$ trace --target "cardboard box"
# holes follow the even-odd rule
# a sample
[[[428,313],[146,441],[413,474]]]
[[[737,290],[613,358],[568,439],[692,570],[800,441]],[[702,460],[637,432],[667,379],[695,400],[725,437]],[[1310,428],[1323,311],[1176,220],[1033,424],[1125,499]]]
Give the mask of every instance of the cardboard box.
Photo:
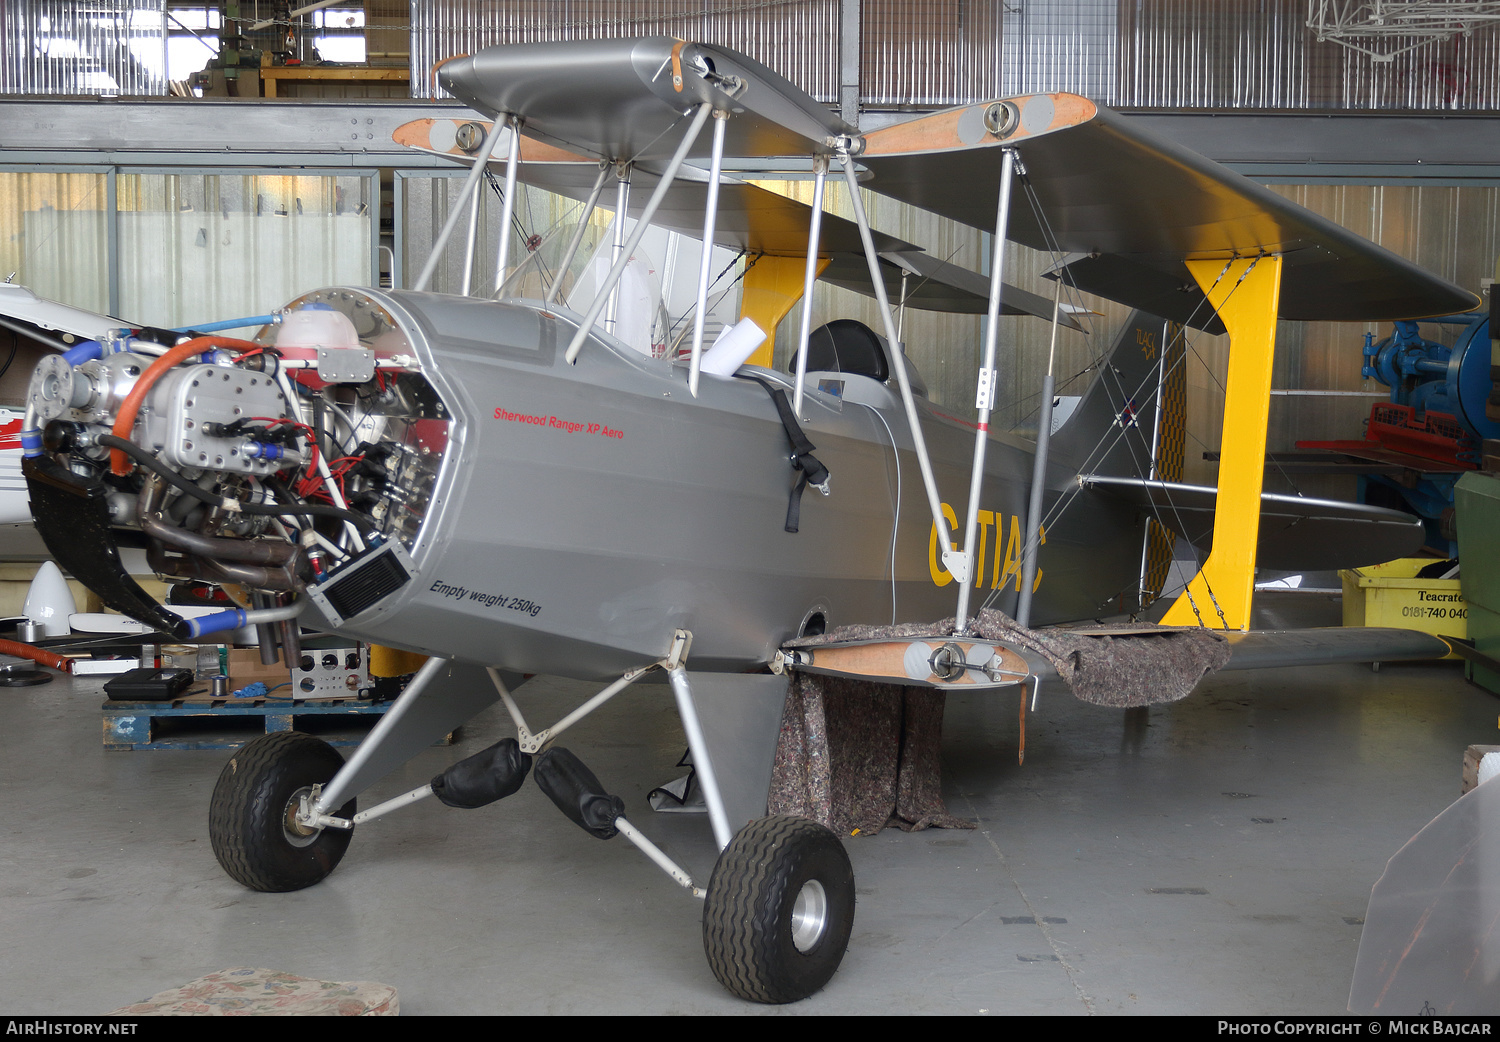
[[[260,652],[258,648],[231,648],[228,652],[228,670],[230,690],[236,690],[258,681],[265,684],[269,690],[281,685],[289,685],[276,693],[284,697],[291,697],[291,671],[279,660],[269,667],[260,661]]]

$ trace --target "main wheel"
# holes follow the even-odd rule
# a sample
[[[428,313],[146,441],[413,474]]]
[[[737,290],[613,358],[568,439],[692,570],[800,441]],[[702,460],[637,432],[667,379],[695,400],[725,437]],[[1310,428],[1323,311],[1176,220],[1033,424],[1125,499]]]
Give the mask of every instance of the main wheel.
[[[812,995],[830,980],[842,960],[852,928],[855,894],[851,864],[839,838],[830,830],[810,820],[788,816],[761,818],[743,828],[721,854],[710,877],[703,918],[705,952],[713,973],[728,990],[743,999],[767,1003],[789,1003]]]
[[[314,736],[296,732],[276,732],[259,737],[236,752],[220,774],[210,804],[209,829],[213,852],[226,873],[246,887],[263,892],[285,892],[305,888],[322,880],[338,865],[350,842],[352,830],[332,828],[308,829],[295,821],[302,795],[310,794],[314,785],[328,782],[343,765],[343,758],[334,748]],[[357,804],[352,799],[336,812],[338,817],[352,818]]]

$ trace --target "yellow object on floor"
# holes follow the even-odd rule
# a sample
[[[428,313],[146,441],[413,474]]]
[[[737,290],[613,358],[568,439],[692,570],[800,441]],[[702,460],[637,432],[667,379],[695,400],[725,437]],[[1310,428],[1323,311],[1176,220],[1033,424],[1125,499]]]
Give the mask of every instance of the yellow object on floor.
[[[1430,558],[1405,558],[1373,566],[1339,572],[1343,587],[1342,624],[1346,627],[1393,627],[1417,630],[1435,635],[1466,638],[1468,607],[1462,596],[1460,579],[1416,578],[1421,569],[1436,562]]]
[[[372,677],[392,677],[403,676],[416,672],[427,660],[428,656],[372,643],[369,647],[369,670]]]

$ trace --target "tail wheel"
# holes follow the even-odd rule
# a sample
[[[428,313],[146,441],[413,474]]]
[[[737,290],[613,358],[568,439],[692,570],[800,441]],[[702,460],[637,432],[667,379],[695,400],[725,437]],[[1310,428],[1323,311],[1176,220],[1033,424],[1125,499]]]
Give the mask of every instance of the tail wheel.
[[[303,796],[311,795],[315,786],[329,782],[343,765],[343,757],[324,741],[299,732],[276,732],[257,739],[237,751],[224,768],[215,787],[210,806],[209,829],[213,852],[226,873],[248,888],[265,892],[287,892],[311,886],[329,875],[341,860],[351,840],[352,830],[305,827],[295,820]],[[336,812],[338,817],[353,817],[356,805],[352,799]]]
[[[837,834],[808,819],[780,816],[756,820],[740,831],[721,854],[710,878],[704,912],[704,944],[709,965],[721,983],[732,993],[747,1000],[768,1003],[792,1003],[813,994],[831,979],[844,955],[852,928],[855,896],[851,863]]]

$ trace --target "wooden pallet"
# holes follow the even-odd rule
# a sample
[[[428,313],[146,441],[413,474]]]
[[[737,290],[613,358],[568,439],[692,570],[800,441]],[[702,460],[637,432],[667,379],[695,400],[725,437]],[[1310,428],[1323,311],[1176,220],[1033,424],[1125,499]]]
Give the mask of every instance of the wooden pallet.
[[[335,723],[337,718],[376,718],[385,712],[392,703],[353,698],[289,699],[263,698],[214,698],[209,695],[192,695],[167,702],[134,702],[106,701],[103,706],[103,743],[106,750],[215,749],[237,749],[262,733],[294,730],[297,721]],[[191,720],[195,727],[192,735],[158,737],[156,731],[167,721]],[[249,718],[262,718],[263,731],[229,731],[213,725]],[[336,747],[357,745],[360,738],[319,735]]]

